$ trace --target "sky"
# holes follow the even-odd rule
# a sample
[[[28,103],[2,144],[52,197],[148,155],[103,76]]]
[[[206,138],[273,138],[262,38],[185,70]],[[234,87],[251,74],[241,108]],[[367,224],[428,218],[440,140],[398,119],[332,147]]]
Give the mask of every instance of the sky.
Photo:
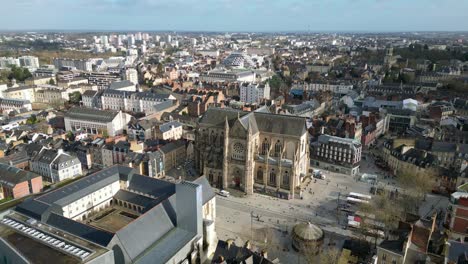
[[[402,31],[468,31],[468,0],[0,0],[1,13],[0,18],[0,30],[103,30],[126,31],[130,30],[153,31],[219,31],[223,32],[244,31],[267,31],[271,32],[286,31],[354,31],[377,32]]]

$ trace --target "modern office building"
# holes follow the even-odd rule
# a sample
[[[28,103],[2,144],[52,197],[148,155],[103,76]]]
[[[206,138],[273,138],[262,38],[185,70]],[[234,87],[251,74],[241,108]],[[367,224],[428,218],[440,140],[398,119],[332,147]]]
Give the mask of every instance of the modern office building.
[[[38,57],[32,56],[23,56],[18,58],[21,66],[24,67],[35,70],[35,69],[39,68],[39,62]]]
[[[75,68],[82,71],[91,72],[92,70],[92,62],[89,60],[72,59],[64,58],[53,58],[53,63],[56,69],[60,69],[64,67],[69,68]]]
[[[18,58],[6,57],[0,57],[0,69],[5,69],[11,67],[12,65],[20,67],[20,62]]]
[[[136,85],[137,83],[138,85],[138,73],[136,69],[132,68],[127,68],[129,69],[125,69],[124,74],[124,79],[129,81]]]

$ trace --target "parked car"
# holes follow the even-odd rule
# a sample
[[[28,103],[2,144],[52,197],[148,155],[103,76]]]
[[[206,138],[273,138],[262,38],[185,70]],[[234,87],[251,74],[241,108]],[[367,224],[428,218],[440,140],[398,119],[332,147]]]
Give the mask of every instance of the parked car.
[[[231,194],[227,191],[223,190],[221,190],[218,194],[224,197],[229,197],[230,195]]]

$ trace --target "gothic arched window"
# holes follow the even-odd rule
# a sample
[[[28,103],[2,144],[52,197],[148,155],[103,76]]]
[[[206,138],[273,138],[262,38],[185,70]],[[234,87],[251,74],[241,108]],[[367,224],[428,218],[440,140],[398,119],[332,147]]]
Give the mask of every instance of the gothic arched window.
[[[274,169],[273,168],[270,172],[269,179],[269,185],[276,186],[276,173]]]
[[[274,153],[275,157],[279,157],[281,156],[282,146],[281,142],[278,140],[275,145],[275,151]]]
[[[264,173],[262,167],[259,167],[257,171],[256,178],[257,182],[263,182],[263,175]]]
[[[290,176],[288,171],[286,170],[283,175],[282,181],[282,185],[285,186],[289,186],[290,180]]]
[[[261,153],[262,155],[266,155],[267,154],[270,147],[270,145],[267,139],[265,138],[262,144],[262,149]]]

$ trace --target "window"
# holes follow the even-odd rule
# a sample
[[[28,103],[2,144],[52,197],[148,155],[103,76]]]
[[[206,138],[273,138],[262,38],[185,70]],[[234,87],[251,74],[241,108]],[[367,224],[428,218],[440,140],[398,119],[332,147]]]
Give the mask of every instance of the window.
[[[279,157],[281,156],[282,146],[281,142],[278,140],[275,145],[275,151],[274,153],[275,157]]]
[[[267,139],[265,138],[262,144],[262,149],[261,153],[262,155],[266,155],[268,153],[270,146],[270,145]]]
[[[276,174],[274,169],[273,168],[270,172],[269,179],[269,185],[276,186]]]
[[[282,184],[284,186],[289,186],[290,179],[289,172],[287,171],[285,171],[283,175]]]
[[[257,170],[256,178],[257,182],[258,182],[262,183],[263,181],[263,175],[264,173],[262,167],[258,167],[260,168]]]
[[[232,153],[232,158],[235,159],[239,160],[243,160],[244,158],[245,149],[243,144],[239,142],[235,142],[237,143],[234,143]]]
[[[384,252],[382,255],[382,260],[385,261],[387,256],[386,255]]]

